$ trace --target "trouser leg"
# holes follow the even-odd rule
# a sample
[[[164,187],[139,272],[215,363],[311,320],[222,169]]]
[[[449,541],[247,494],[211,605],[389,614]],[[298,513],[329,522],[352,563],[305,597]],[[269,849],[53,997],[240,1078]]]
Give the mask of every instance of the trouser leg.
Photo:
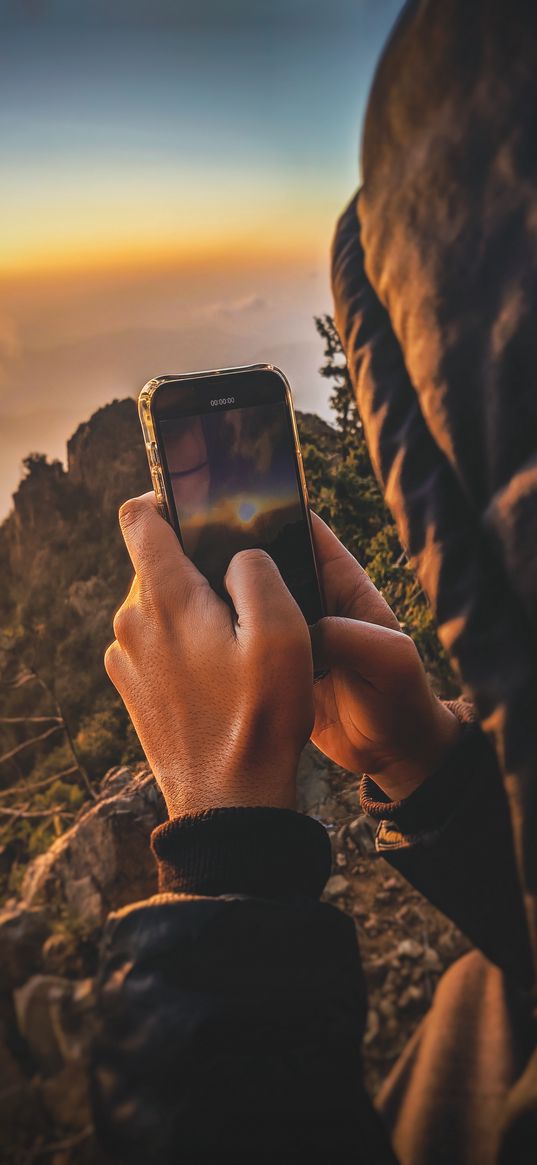
[[[394,1149],[402,1165],[493,1165],[496,1159],[500,1125],[506,1096],[523,1069],[528,1052],[524,1038],[527,1031],[527,1009],[521,992],[507,985],[504,974],[475,950],[452,965],[439,983],[430,1011],[407,1046],[382,1087],[376,1103],[390,1134]]]

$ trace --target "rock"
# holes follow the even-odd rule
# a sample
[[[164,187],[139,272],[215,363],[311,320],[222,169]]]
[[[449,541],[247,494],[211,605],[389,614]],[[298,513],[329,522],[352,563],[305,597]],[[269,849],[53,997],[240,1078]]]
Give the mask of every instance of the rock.
[[[297,803],[300,811],[317,817],[324,821],[328,818],[335,816],[337,809],[333,797],[333,773],[329,762],[317,751],[313,745],[308,744],[302,752],[297,773]]]
[[[369,1046],[374,1041],[378,1035],[380,1030],[380,1021],[379,1016],[376,1010],[370,1007],[368,1014],[366,1030],[363,1039],[364,1046]]]
[[[396,952],[397,956],[414,960],[422,957],[424,953],[424,949],[422,945],[413,939],[405,939],[399,943]]]
[[[363,964],[363,970],[369,984],[379,984],[383,982],[388,972],[388,965],[383,958],[377,958],[369,960]]]
[[[357,812],[359,803],[356,777],[327,759],[310,741],[302,751],[299,763],[297,777],[297,801],[299,810],[319,819],[325,824],[332,822],[336,824],[337,830],[341,829],[343,817]]]
[[[364,929],[369,932],[377,931],[376,930],[379,921],[378,916],[374,913],[370,913],[369,917],[364,924]]]
[[[3,1157],[4,1138],[18,1130],[22,1133],[34,1124],[39,1124],[40,1108],[39,1101],[31,1082],[18,1064],[7,1044],[4,1026],[0,1024],[0,1160],[9,1160]]]
[[[422,965],[426,971],[433,973],[441,973],[443,969],[442,963],[436,951],[430,947],[426,947],[424,953],[422,961]]]
[[[401,977],[404,972],[404,968],[394,968],[390,958],[390,969],[386,977],[384,985],[384,990],[393,992],[395,996],[400,991],[401,987]]]
[[[23,983],[25,979],[39,969],[41,958],[41,950],[43,942],[49,932],[49,926],[43,910],[23,905],[15,905],[0,911],[0,989],[9,990]]]
[[[423,989],[416,985],[410,984],[401,995],[399,1001],[399,1007],[403,1010],[411,1010],[416,1008],[423,1003],[424,997]]]
[[[80,961],[76,936],[70,931],[60,931],[50,935],[43,946],[42,955],[43,968],[48,974],[63,975],[67,974],[71,975],[80,971]]]
[[[383,886],[384,890],[388,892],[392,892],[396,890],[401,888],[401,885],[397,878],[393,877],[389,877],[383,881]]]
[[[19,1032],[27,1043],[34,1063],[40,1075],[45,1078],[57,1075],[67,1064],[71,1065],[84,1061],[93,1029],[95,1002],[92,980],[73,981],[53,975],[35,975],[25,985],[14,992],[15,1010]]]
[[[100,783],[100,794],[106,796],[114,795],[123,789],[128,788],[132,783],[133,779],[133,775],[130,769],[126,766],[122,765],[111,768],[105,774]]]
[[[346,867],[347,863],[347,859],[344,853],[336,853],[335,863],[338,868],[342,869]]]
[[[398,921],[404,922],[405,928],[409,931],[415,930],[419,927],[422,931],[424,920],[423,913],[413,905],[408,904],[397,912],[395,916]]]
[[[359,853],[363,856],[374,857],[378,856],[375,847],[376,823],[364,814],[363,814],[350,822],[348,829],[351,837]]]
[[[344,876],[336,874],[329,878],[324,891],[325,896],[329,898],[334,898],[346,894],[349,888],[349,881]]]
[[[378,1007],[379,1011],[385,1019],[390,1019],[396,1014],[396,1002],[394,996],[388,995],[380,999],[378,1003]]]
[[[166,818],[163,798],[151,775],[129,776],[130,783],[122,777],[129,770],[115,770],[103,781],[103,794],[91,808],[81,815],[70,830],[57,839],[49,850],[35,859],[27,868],[22,887],[22,897],[27,906],[48,905],[57,916],[65,911],[90,930],[99,926],[111,910],[148,896],[157,891],[156,866],[148,844],[152,829]]]
[[[37,1088],[44,1106],[54,1121],[63,1128],[81,1130],[91,1125],[92,1118],[86,1067],[83,1063],[75,1064],[69,1063],[53,1077],[38,1081]]]

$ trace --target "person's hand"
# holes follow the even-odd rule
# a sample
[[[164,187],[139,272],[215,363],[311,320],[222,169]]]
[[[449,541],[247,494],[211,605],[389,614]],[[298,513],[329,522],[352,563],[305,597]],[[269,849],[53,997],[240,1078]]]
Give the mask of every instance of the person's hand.
[[[367,772],[391,799],[399,799],[406,796],[431,774],[457,739],[460,729],[457,719],[436,697],[430,686],[419,655],[411,639],[401,631],[396,617],[359,564],[317,515],[311,514],[316,556],[329,615],[311,629],[315,666],[329,668],[328,674],[315,684],[315,721],[312,740],[323,753],[340,765],[354,772]]]
[[[313,722],[313,682],[311,648],[308,627],[271,558],[261,550],[241,551],[231,562],[224,582],[236,614],[213,590],[184,553],[173,530],[158,513],[152,493],[127,501],[120,509],[120,525],[136,574],[129,594],[117,613],[113,624],[116,638],[105,654],[105,667],[125,704],[172,817],[216,807],[258,805],[291,808],[295,806],[295,778],[300,751],[308,739]]]

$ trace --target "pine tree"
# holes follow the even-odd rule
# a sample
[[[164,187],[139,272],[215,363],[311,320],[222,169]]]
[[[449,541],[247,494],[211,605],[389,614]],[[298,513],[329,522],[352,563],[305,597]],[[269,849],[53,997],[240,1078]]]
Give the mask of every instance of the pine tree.
[[[333,382],[332,391],[329,398],[330,405],[335,415],[337,427],[342,435],[342,452],[344,459],[348,456],[353,440],[362,426],[357,410],[349,373],[341,343],[333,318],[327,314],[314,318],[317,331],[324,342],[324,361],[319,370],[321,376]]]

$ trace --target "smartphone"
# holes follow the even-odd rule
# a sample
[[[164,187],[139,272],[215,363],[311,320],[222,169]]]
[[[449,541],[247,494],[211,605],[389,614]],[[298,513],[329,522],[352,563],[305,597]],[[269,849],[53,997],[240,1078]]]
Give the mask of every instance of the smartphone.
[[[229,562],[239,550],[261,548],[270,554],[310,626],[324,615],[324,606],[313,546],[306,485],[290,386],[282,371],[270,365],[261,365],[157,377],[144,386],[139,397],[139,414],[158,507],[174,528],[185,551],[218,594],[227,599],[223,582]]]

